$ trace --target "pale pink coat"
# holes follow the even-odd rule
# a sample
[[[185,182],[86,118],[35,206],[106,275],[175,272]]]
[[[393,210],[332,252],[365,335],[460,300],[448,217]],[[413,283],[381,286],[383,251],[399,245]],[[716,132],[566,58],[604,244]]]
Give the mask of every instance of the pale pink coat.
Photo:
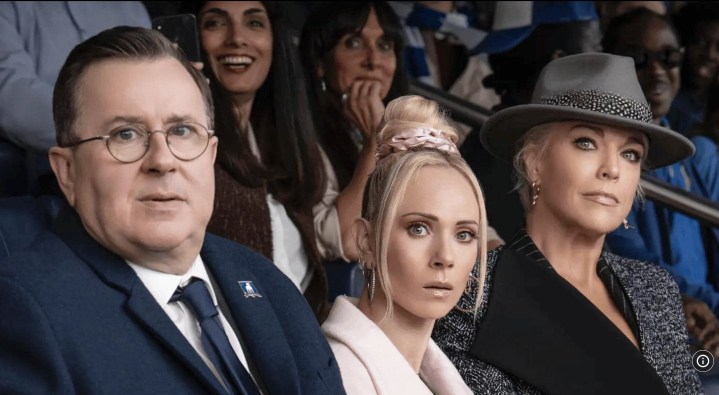
[[[335,301],[329,316],[322,327],[339,365],[344,386],[348,395],[378,394],[383,395],[412,394],[459,395],[472,393],[448,358],[431,339],[421,364],[419,376],[381,329],[357,308],[358,299],[340,296]]]

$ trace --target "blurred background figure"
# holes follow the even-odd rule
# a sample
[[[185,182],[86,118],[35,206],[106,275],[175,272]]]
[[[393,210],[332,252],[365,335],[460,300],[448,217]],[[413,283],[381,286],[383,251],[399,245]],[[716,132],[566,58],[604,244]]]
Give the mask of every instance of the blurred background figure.
[[[386,103],[407,92],[407,77],[403,61],[403,44],[401,26],[394,12],[386,2],[334,2],[318,5],[306,21],[300,44],[300,48],[314,106],[315,123],[323,150],[329,159],[327,169],[328,189],[323,200],[325,207],[334,209],[316,212],[315,223],[329,222],[334,215],[338,217],[341,243],[333,242],[337,234],[319,232],[325,245],[337,245],[335,255],[354,262],[358,257],[350,229],[360,212],[362,196],[368,175],[374,170],[377,132]],[[489,235],[492,248],[502,242],[492,228]]]
[[[630,228],[621,227],[607,237],[607,243],[613,252],[627,257],[657,263],[673,275],[685,297],[685,312],[688,318],[690,333],[697,337],[703,348],[719,355],[719,332],[705,329],[719,328],[715,315],[719,310],[719,293],[716,289],[711,275],[715,265],[706,249],[701,224],[695,219],[650,201],[636,202],[627,218]],[[684,50],[669,19],[645,8],[638,8],[615,18],[609,24],[603,40],[605,52],[631,57],[634,61],[638,79],[652,111],[654,124],[669,127],[666,116],[679,89],[680,81],[680,67]],[[686,191],[706,196],[701,189],[703,175],[694,173],[691,161],[687,160],[649,171],[650,175]],[[706,303],[709,307],[697,306]]]
[[[689,332],[694,339],[695,349],[705,349],[719,356],[719,322],[716,317],[719,312],[719,278],[716,273],[719,263],[717,230],[703,226],[699,221],[648,199],[635,202],[627,219],[629,226],[617,229],[607,237],[607,246],[615,253],[632,258],[656,263],[672,274],[680,289]],[[633,58],[639,82],[652,111],[654,124],[670,127],[667,115],[680,86],[681,67],[685,48],[680,46],[678,36],[669,18],[644,8],[638,8],[616,17],[608,25],[603,41],[604,51]],[[684,161],[650,171],[646,173],[684,191],[716,201],[719,196],[717,173],[719,169],[716,145],[705,137],[692,137],[697,153]],[[708,394],[717,389],[717,374],[713,371],[699,375]]]
[[[662,1],[595,1],[595,2],[600,19],[602,30],[605,33],[611,20],[616,17],[637,8],[645,8],[659,15],[667,15],[668,11],[666,2]]]
[[[682,86],[673,103],[668,117],[671,128],[685,135],[695,134],[694,128],[703,123],[709,88],[717,83],[717,77],[719,70],[719,2],[689,2],[681,8],[675,18],[681,44],[685,47],[686,51],[682,68]]]
[[[410,76],[422,83],[439,88],[457,97],[468,101],[487,109],[493,108],[501,100],[494,90],[484,86],[483,79],[491,73],[486,53],[480,54],[475,50],[486,36],[488,28],[480,26],[481,21],[481,13],[476,2],[438,1],[391,1],[390,4],[398,15],[403,26],[403,31],[406,44],[404,54],[406,62],[405,66]],[[472,128],[457,123],[459,137],[460,146]]]
[[[54,85],[61,67],[70,51],[74,46],[105,29],[120,25],[150,27],[150,19],[142,2],[127,1],[105,2],[78,2],[72,1],[38,2],[6,1],[0,3],[0,196],[59,192],[51,172],[47,158],[47,150],[56,143],[51,104]]]
[[[210,2],[195,5],[205,59],[205,72],[209,78],[215,104],[216,134],[221,141],[215,166],[216,195],[213,215],[207,230],[250,247],[270,259],[304,294],[320,321],[327,313],[327,279],[323,268],[313,225],[313,206],[320,201],[324,188],[324,175],[321,156],[314,132],[299,58],[289,33],[281,4],[274,2]]]
[[[386,103],[408,91],[406,72],[403,65],[401,27],[395,14],[386,2],[333,2],[321,4],[314,8],[305,23],[300,42],[300,50],[307,78],[312,111],[320,144],[328,159],[326,170],[329,185],[322,202],[325,207],[315,210],[315,222],[319,224],[339,221],[339,229],[318,225],[326,231],[317,233],[325,245],[332,250],[329,255],[351,261],[357,260],[358,256],[350,230],[355,218],[360,216],[362,196],[368,176],[375,168],[376,134]]]

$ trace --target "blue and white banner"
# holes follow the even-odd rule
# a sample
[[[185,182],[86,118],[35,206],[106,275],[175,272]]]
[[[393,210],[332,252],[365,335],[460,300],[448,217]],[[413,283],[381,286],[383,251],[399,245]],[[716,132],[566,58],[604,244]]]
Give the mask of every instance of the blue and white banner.
[[[488,32],[477,27],[477,11],[471,6],[471,2],[455,2],[456,11],[449,13],[440,12],[410,1],[389,1],[402,22],[406,47],[405,52],[405,62],[409,75],[431,85],[435,85],[430,73],[421,30],[428,30],[452,35],[468,49],[471,55],[482,53],[497,53],[509,51],[521,42],[539,25],[598,19],[593,1],[496,1],[492,29]]]

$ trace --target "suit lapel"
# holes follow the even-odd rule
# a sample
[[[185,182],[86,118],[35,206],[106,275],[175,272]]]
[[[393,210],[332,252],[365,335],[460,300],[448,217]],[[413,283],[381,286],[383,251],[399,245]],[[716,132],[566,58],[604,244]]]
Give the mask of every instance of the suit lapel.
[[[472,355],[528,383],[542,391],[557,394],[586,393],[589,383],[599,393],[666,393],[666,389],[656,372],[644,359],[641,354],[609,320],[573,287],[553,271],[517,252],[505,249],[496,266],[487,312],[480,323],[475,340],[470,351]]]
[[[216,394],[227,394],[225,390],[211,372],[208,367],[174,324],[127,263],[121,258],[108,250],[91,238],[85,230],[76,214],[69,209],[59,215],[53,226],[55,232],[69,247],[81,259],[94,271],[103,282],[127,295],[126,305],[128,314],[134,319],[159,342],[192,371],[208,390],[212,389]]]
[[[279,393],[288,394],[301,392],[298,371],[290,346],[287,342],[284,331],[293,329],[283,327],[275,312],[274,307],[270,300],[272,298],[273,284],[265,284],[255,274],[254,265],[262,265],[267,263],[254,260],[252,256],[236,254],[231,251],[219,251],[213,243],[206,241],[202,251],[202,257],[205,264],[214,276],[236,322],[243,340],[243,344],[247,346],[247,357],[252,359],[265,385],[270,393]],[[261,297],[247,297],[239,284],[250,280]]]

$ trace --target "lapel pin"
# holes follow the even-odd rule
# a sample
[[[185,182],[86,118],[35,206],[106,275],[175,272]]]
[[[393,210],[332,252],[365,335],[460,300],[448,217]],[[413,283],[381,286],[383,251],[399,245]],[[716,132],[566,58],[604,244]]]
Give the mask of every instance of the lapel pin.
[[[250,298],[250,297],[254,298],[258,297],[261,298],[262,296],[257,290],[252,281],[238,281],[238,286],[242,289],[245,298]]]

